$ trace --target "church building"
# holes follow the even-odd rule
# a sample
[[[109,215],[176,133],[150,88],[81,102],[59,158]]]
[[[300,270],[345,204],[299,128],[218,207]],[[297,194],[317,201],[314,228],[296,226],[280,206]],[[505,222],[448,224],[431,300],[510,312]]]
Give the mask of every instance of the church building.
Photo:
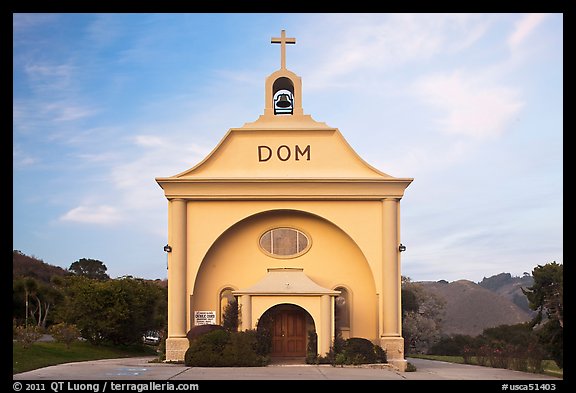
[[[272,357],[305,357],[309,331],[316,332],[318,355],[328,354],[338,329],[344,338],[359,337],[368,339],[386,349],[388,361],[402,370],[406,367],[401,326],[401,271],[400,254],[405,248],[400,241],[400,200],[413,179],[393,177],[370,166],[352,149],[338,129],[316,121],[302,111],[302,79],[286,67],[286,45],[297,42],[282,30],[281,35],[270,42],[281,44],[281,67],[266,78],[264,112],[257,120],[229,130],[210,154],[196,166],[174,176],[156,178],[168,201],[168,243],[165,248],[168,253],[168,334],[166,342],[166,361],[182,361],[189,345],[186,334],[193,326],[203,324],[222,324],[224,307],[235,298],[239,301],[239,330],[269,328],[272,335]]]

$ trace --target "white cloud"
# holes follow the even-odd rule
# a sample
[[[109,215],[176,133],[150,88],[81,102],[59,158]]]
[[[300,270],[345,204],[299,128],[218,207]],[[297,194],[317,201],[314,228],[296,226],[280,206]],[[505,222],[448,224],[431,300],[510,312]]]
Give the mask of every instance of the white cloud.
[[[72,121],[91,116],[96,113],[96,109],[88,107],[69,103],[65,102],[58,102],[56,103],[52,103],[44,107],[45,111],[53,114],[52,120],[60,122],[65,121]]]
[[[505,131],[508,124],[519,112],[523,106],[517,91],[512,88],[491,83],[476,75],[467,75],[459,70],[448,75],[436,75],[423,78],[415,83],[415,90],[422,100],[440,111],[441,117],[438,121],[438,125],[441,131],[451,134],[457,134],[481,139],[500,135]]]
[[[73,71],[74,69],[71,65],[67,64],[54,65],[38,64],[27,64],[24,68],[24,70],[29,77],[36,79],[38,78],[53,77],[68,79]]]
[[[469,141],[455,140],[448,142],[443,140],[439,141],[435,141],[427,139],[420,139],[406,145],[402,150],[400,154],[392,155],[384,159],[375,159],[370,162],[377,168],[381,168],[384,172],[396,177],[419,177],[432,172],[436,172],[445,170],[467,159],[470,154],[473,154],[474,144]],[[428,197],[423,196],[424,200]]]
[[[548,14],[537,13],[533,14],[527,14],[520,20],[515,24],[515,29],[510,35],[507,40],[508,44],[512,49],[522,44],[525,40],[541,23],[545,18]]]
[[[121,216],[120,211],[116,208],[108,205],[90,206],[81,205],[70,210],[62,216],[60,218],[61,221],[65,221],[81,223],[96,224],[103,224],[103,225],[116,223],[121,220]]]
[[[14,32],[18,32],[36,27],[53,21],[57,19],[57,14],[39,13],[13,13],[13,28]]]
[[[98,14],[94,15],[94,19],[86,28],[87,35],[91,42],[91,44],[97,47],[101,47],[116,42],[122,34],[122,23],[117,14]]]
[[[166,144],[166,140],[163,138],[159,136],[151,135],[137,135],[133,137],[133,139],[135,144],[140,146],[147,147],[160,147]]]
[[[71,89],[75,72],[75,67],[69,64],[59,64],[55,65],[49,64],[29,64],[24,65],[24,71],[28,78],[32,88],[39,93],[43,93],[52,95]]]
[[[300,62],[307,71],[307,88],[315,89],[340,84],[351,84],[350,77],[361,76],[360,70],[369,70],[373,72],[384,72],[392,67],[428,59],[439,54],[453,53],[469,47],[483,35],[489,25],[491,18],[476,14],[367,14],[328,14],[300,34],[304,47],[294,55],[301,56]],[[325,46],[323,42],[330,42]]]
[[[138,205],[138,206],[149,205],[149,201],[155,201],[162,192],[154,180],[155,177],[171,176],[190,168],[199,162],[209,153],[210,149],[198,145],[193,142],[180,139],[176,137],[170,139],[148,134],[146,135],[138,135],[132,138],[134,144],[140,148],[132,156],[136,155],[135,159],[126,159],[121,163],[117,163],[111,168],[110,177],[113,186],[122,193],[124,198],[129,201],[131,206]],[[134,200],[134,195],[138,195],[138,201]]]
[[[19,168],[31,166],[39,162],[39,159],[25,152],[18,146],[13,146],[13,164],[14,168]]]
[[[14,129],[23,132],[39,132],[40,129],[44,135],[51,133],[46,129],[55,126],[54,131],[56,136],[66,131],[62,127],[62,122],[71,122],[92,116],[97,113],[98,109],[91,105],[86,105],[83,97],[78,94],[77,71],[75,66],[65,63],[51,64],[47,62],[27,62],[20,68],[27,78],[27,85],[32,93],[25,98],[15,99],[13,106]],[[16,64],[14,68],[19,68]]]

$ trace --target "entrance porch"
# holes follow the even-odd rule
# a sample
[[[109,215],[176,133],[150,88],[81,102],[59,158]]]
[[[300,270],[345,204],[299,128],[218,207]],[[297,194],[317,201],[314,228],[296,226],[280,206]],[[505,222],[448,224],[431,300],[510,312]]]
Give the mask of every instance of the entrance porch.
[[[241,326],[242,330],[261,328],[265,326],[270,329],[272,336],[272,357],[305,357],[308,331],[313,330],[317,333],[318,355],[324,355],[328,353],[334,337],[334,299],[340,292],[321,287],[304,274],[302,268],[270,268],[264,278],[250,288],[233,292],[239,299]]]

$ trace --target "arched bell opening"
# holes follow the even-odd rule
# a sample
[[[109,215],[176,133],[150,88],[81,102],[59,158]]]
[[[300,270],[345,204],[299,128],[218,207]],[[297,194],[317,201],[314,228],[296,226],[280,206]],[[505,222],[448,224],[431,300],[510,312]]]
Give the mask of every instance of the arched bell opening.
[[[288,114],[292,115],[294,112],[294,84],[289,78],[285,77],[280,77],[274,81],[272,88],[273,105],[274,111],[274,115],[284,114]]]

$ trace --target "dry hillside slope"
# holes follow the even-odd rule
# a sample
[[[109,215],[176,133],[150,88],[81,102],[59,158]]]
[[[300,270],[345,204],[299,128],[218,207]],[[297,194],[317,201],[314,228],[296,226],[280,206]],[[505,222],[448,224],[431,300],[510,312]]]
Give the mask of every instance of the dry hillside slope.
[[[425,289],[438,295],[446,301],[446,312],[442,327],[442,333],[447,335],[460,334],[475,336],[482,333],[484,329],[505,324],[516,324],[531,320],[531,315],[506,297],[485,288],[469,280],[459,280],[448,283],[444,282],[421,282]]]

